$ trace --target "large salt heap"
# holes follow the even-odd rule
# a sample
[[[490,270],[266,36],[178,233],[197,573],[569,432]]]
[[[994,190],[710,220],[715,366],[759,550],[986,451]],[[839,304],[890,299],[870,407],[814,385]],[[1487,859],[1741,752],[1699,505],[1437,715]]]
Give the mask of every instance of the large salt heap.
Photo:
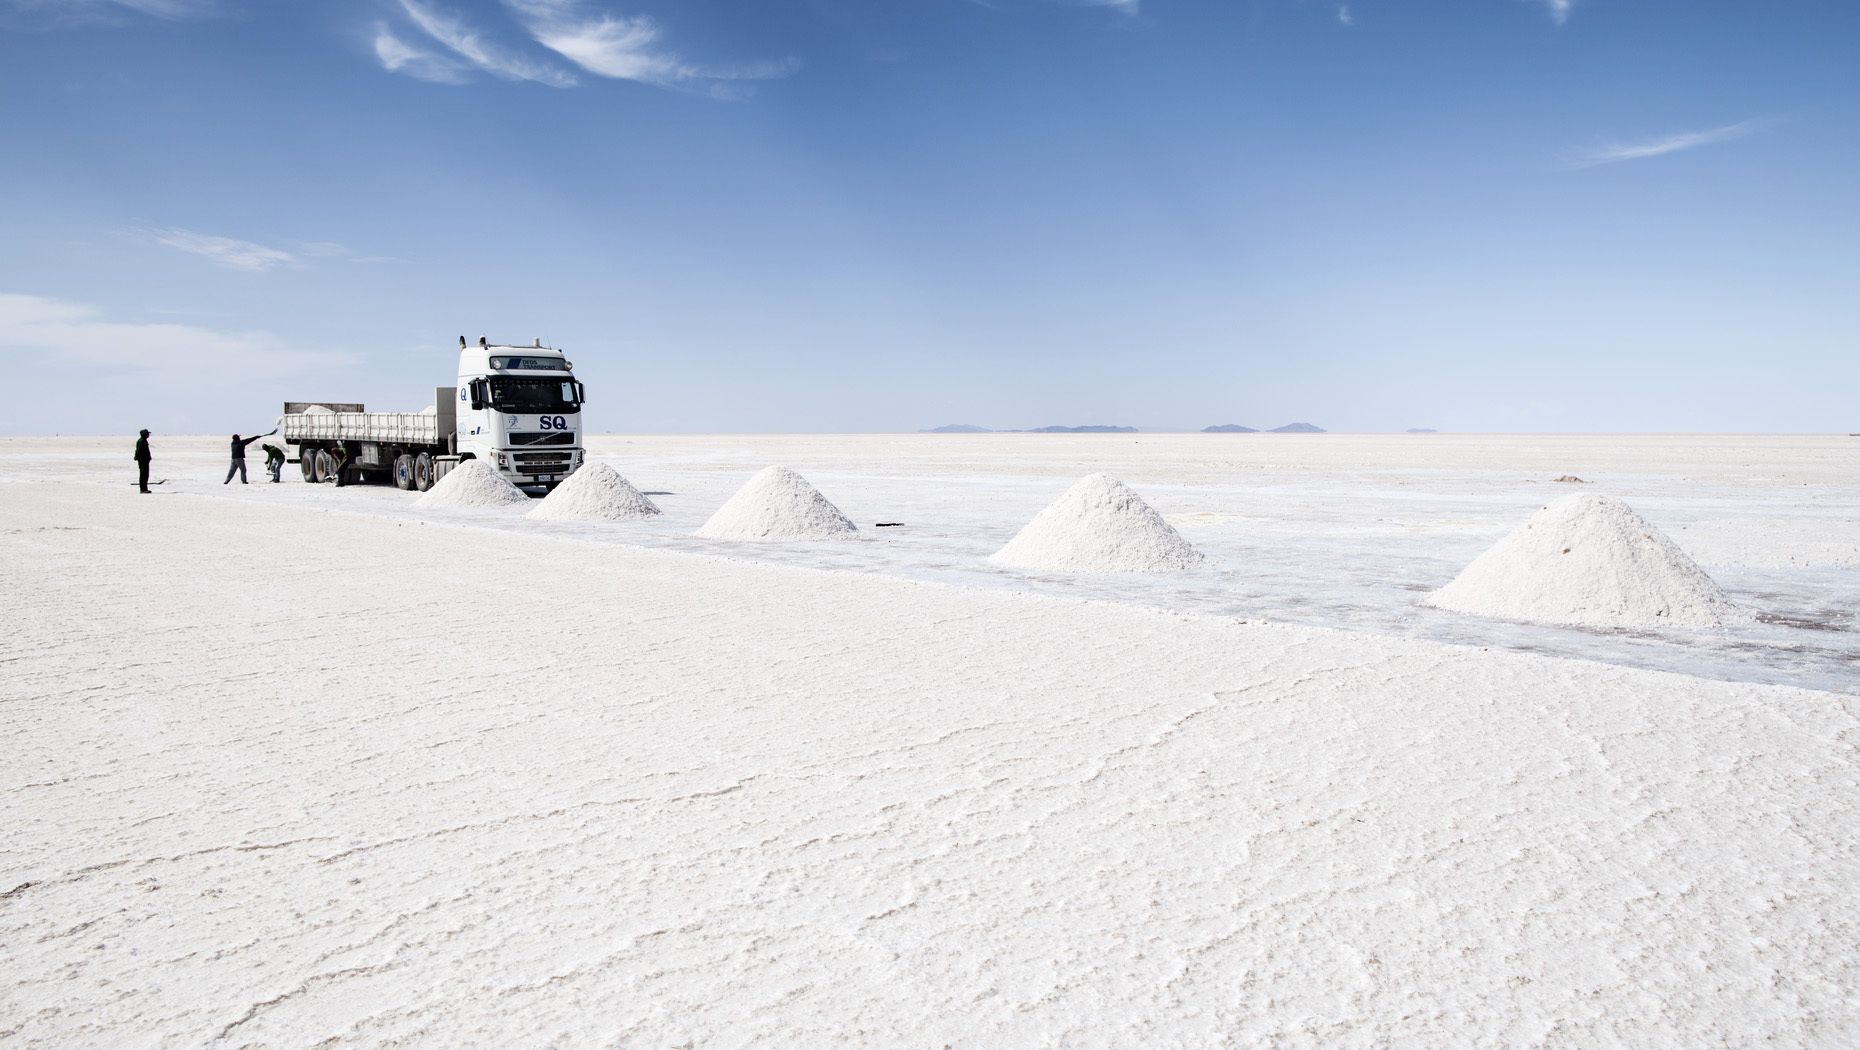
[[[486,464],[476,459],[464,461],[450,471],[415,503],[421,507],[497,507],[528,503],[529,497]]]
[[[784,541],[846,538],[857,534],[853,523],[799,474],[782,466],[770,466],[757,474],[726,502],[694,535],[704,538],[737,541]]]
[[[533,519],[564,521],[632,521],[659,515],[661,510],[626,479],[605,463],[594,463],[582,467],[561,483],[526,516]]]
[[[1004,548],[990,558],[996,564],[1035,571],[1168,573],[1191,570],[1203,565],[1205,558],[1135,492],[1108,474],[1098,473],[1083,478],[1031,520]]]
[[[1594,628],[1628,628],[1667,625],[1716,627],[1748,619],[1715,582],[1668,538],[1622,502],[1605,496],[1582,494],[1557,499],[1468,565],[1453,581],[1428,597],[1427,603],[1440,608],[1492,618]]]

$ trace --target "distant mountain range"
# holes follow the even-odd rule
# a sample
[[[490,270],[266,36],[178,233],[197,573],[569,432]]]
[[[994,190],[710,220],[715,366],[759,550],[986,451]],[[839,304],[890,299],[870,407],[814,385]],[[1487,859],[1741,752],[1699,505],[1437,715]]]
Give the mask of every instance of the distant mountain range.
[[[1308,423],[1296,422],[1272,429],[1270,433],[1326,433],[1324,429]],[[1236,424],[1222,424],[1205,427],[1202,433],[1259,433],[1258,429]]]
[[[1437,430],[1430,428],[1409,428],[1405,433],[1414,434],[1430,434],[1437,433]]]
[[[967,424],[949,424],[921,431],[921,433],[949,434],[966,433],[1139,433],[1136,427],[1107,425],[1059,426],[1048,426],[1023,430],[1000,430]]]
[[[918,432],[936,434],[1010,433],[1140,433],[1137,427],[1112,425],[1050,426],[1027,429],[998,430],[971,424],[947,424]],[[1304,422],[1295,422],[1271,429],[1270,433],[1327,433],[1323,428]],[[1204,428],[1202,433],[1260,433],[1257,429],[1238,424],[1220,424]]]

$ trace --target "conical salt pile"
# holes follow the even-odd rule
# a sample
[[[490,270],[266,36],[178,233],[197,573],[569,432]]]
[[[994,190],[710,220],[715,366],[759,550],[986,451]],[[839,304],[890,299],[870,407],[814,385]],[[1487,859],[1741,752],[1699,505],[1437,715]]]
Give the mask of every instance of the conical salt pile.
[[[1206,558],[1133,491],[1108,474],[1098,473],[1079,480],[1061,497],[1038,514],[991,560],[1000,565],[1037,571],[1166,573],[1191,570],[1203,565]]]
[[[450,471],[415,503],[421,507],[497,507],[528,503],[529,497],[486,464],[476,459],[464,461]]]
[[[561,483],[526,515],[531,519],[565,521],[632,521],[659,515],[661,510],[626,479],[604,463],[594,463],[582,467]]]
[[[1625,504],[1603,495],[1570,495],[1554,501],[1467,566],[1451,583],[1430,595],[1426,602],[1440,608],[1493,618],[1595,628],[1625,628],[1667,625],[1710,627],[1734,623],[1748,618],[1682,550]]]
[[[694,535],[705,538],[738,541],[779,541],[845,538],[856,534],[856,527],[843,513],[797,473],[784,467],[771,466],[758,473],[724,504]]]

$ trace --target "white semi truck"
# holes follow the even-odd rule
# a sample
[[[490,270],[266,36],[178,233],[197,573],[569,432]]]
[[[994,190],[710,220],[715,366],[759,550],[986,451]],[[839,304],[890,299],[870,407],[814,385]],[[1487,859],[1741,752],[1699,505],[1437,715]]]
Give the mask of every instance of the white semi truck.
[[[475,347],[460,338],[456,386],[437,388],[433,408],[418,413],[373,413],[362,404],[287,402],[279,425],[283,439],[295,450],[305,481],[344,484],[365,480],[389,480],[402,489],[425,491],[463,460],[478,459],[521,488],[550,490],[581,466],[583,459],[581,408],[585,392],[562,351],[536,344],[525,347],[489,344],[482,336]]]

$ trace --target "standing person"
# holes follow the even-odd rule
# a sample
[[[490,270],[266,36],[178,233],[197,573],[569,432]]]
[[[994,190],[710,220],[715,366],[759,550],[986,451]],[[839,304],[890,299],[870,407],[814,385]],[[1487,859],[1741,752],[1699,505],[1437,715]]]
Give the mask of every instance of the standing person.
[[[253,442],[277,432],[276,428],[270,433],[243,439],[236,433],[231,436],[231,463],[224,484],[229,484],[236,472],[243,484],[248,483],[246,474],[245,457],[246,448]]]
[[[133,457],[138,466],[138,483],[141,494],[149,494],[149,477],[151,458],[151,452],[148,440],[151,431],[142,428],[135,446]]]
[[[281,483],[281,472],[286,460],[286,453],[274,444],[267,442],[262,447],[266,455],[266,468],[270,474],[272,483]]]

